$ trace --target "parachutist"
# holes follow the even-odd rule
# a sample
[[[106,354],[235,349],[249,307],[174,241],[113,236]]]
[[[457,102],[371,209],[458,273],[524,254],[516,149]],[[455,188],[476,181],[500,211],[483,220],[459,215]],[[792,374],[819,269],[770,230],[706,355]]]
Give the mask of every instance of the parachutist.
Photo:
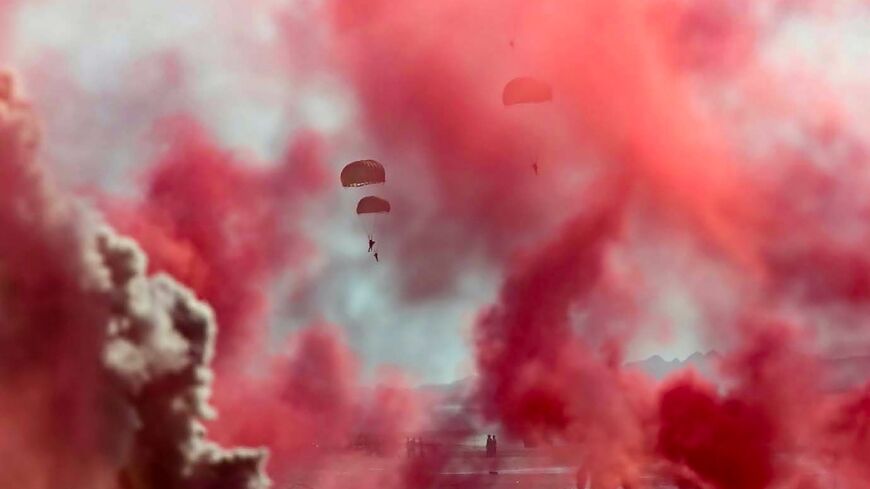
[[[386,183],[385,170],[377,160],[358,160],[347,164],[341,171],[340,178],[343,188],[353,188]],[[382,198],[370,195],[359,200],[356,209],[356,214],[367,220],[381,214],[386,214],[390,212],[390,203]],[[373,239],[373,234],[368,234],[368,253],[372,253],[376,243]],[[369,222],[368,233],[372,233],[371,228],[375,222]]]
[[[532,166],[535,174],[538,175],[539,173],[539,169],[538,164],[536,161]]]
[[[378,261],[379,263],[378,253],[376,252],[374,253],[374,257],[377,263]]]

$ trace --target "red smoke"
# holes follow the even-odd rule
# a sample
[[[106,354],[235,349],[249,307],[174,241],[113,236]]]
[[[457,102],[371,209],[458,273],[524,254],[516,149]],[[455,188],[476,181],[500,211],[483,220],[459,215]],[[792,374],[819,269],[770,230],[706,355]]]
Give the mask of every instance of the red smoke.
[[[430,234],[409,237],[404,254],[425,252],[428,258],[423,279],[416,263],[408,272],[419,283],[452,269],[457,254],[450,242],[461,243],[460,257],[477,251],[480,243],[487,259],[505,259],[520,241],[554,220],[566,217],[565,208],[582,207],[585,199],[575,191],[563,194],[562,178],[594,169],[589,153],[631,170],[656,197],[666,213],[690,219],[707,230],[705,234],[746,263],[755,261],[749,217],[753,211],[752,194],[739,179],[730,150],[719,129],[704,114],[692,109],[691,93],[664,50],[687,49],[685,39],[701,27],[698,18],[709,18],[727,2],[706,2],[669,12],[688,32],[669,33],[665,21],[648,22],[648,2],[583,2],[501,7],[495,2],[440,2],[435,5],[406,1],[399,5],[353,1],[331,4],[337,56],[355,83],[368,133],[389,150],[400,149],[411,139],[410,155],[396,154],[397,164],[410,165],[422,159],[424,173],[433,174],[435,215],[424,216],[430,224],[414,232]],[[554,104],[517,116],[498,103],[503,84],[517,74],[533,74],[552,83],[555,93]],[[529,169],[529,145],[544,149],[543,176],[537,179]],[[731,45],[729,37],[717,31],[703,38],[706,44]],[[514,35],[520,47],[509,48],[506,41]],[[444,233],[463,238],[445,240]]]
[[[487,412],[500,417],[507,427],[522,433],[529,430],[565,430],[570,420],[570,400],[566,398],[568,384],[575,383],[571,363],[585,356],[560,353],[570,346],[573,335],[570,323],[570,308],[589,293],[602,273],[601,264],[607,242],[615,238],[619,230],[618,210],[607,209],[588,216],[583,216],[567,225],[564,234],[529,260],[514,276],[508,278],[508,284],[502,292],[500,306],[484,314],[479,323],[477,343],[479,367],[486,380],[482,384]],[[525,380],[533,372],[539,373]]]
[[[719,84],[770,80],[755,52],[790,2],[763,1],[775,14],[758,15],[755,2],[600,0],[505,5],[501,2],[338,0],[325,4],[330,60],[351,85],[360,105],[362,130],[387,167],[395,212],[390,231],[401,243],[391,257],[404,300],[430,299],[454,284],[468,266],[497,269],[505,279],[494,302],[474,323],[473,348],[478,376],[474,401],[510,436],[549,445],[548,454],[606,488],[644,485],[648,473],[679,479],[682,486],[727,489],[866,487],[870,481],[868,387],[830,394],[816,331],[838,337],[861,329],[870,289],[861,167],[867,151],[839,121],[818,132],[794,109],[806,147],[774,148],[771,155],[754,157],[737,138],[742,129],[712,98]],[[220,441],[270,446],[274,479],[326,487],[429,487],[441,482],[438,475],[455,454],[443,452],[424,462],[401,459],[404,435],[425,425],[419,405],[401,378],[386,376],[376,388],[363,388],[357,358],[336,327],[317,324],[295,332],[276,356],[267,351],[268,287],[316,253],[301,229],[305,206],[322,199],[334,178],[323,163],[322,142],[313,134],[295,136],[282,161],[266,166],[224,150],[192,119],[165,121],[160,138],[168,143],[144,177],[141,201],[102,202],[112,224],[139,241],[149,256],[149,272],[168,272],[213,307],[218,324],[216,403],[223,413],[213,428]],[[21,122],[1,87],[0,160],[0,282],[4,309],[0,319],[0,393],[14,401],[0,407],[0,430],[16,435],[0,442],[0,456],[18,471],[0,475],[4,487],[22,474],[47,473],[35,486],[103,487],[114,419],[103,417],[109,384],[99,363],[105,303],[92,299],[80,283],[85,252],[75,229],[56,225],[74,212],[46,201],[33,184],[31,121]],[[656,285],[656,276],[613,287],[618,267],[636,265],[639,221],[666,234],[691,235],[693,260],[727,268],[734,283],[715,284],[737,296],[730,318],[696,327],[726,349],[721,366],[724,385],[709,385],[683,373],[660,385],[620,368],[633,333],[644,327],[640,295]],[[554,104],[540,110],[512,112],[499,105],[502,84],[517,75],[534,75],[554,85]],[[743,104],[791,118],[793,108],[764,91],[741,93]],[[346,451],[351,443],[363,444],[382,457]],[[837,141],[853,143],[846,157],[834,155]],[[536,153],[541,154],[541,176],[529,169]],[[299,24],[283,22],[291,42]],[[690,291],[703,311],[705,291]]]
[[[221,330],[218,341],[218,364],[240,365],[265,348],[266,287],[283,273],[314,252],[298,226],[304,215],[305,202],[325,189],[327,176],[320,160],[322,150],[315,134],[303,134],[293,141],[282,162],[271,168],[253,169],[233,154],[218,147],[197,123],[186,117],[163,122],[159,135],[167,140],[168,148],[149,170],[144,198],[140,205],[107,203],[110,218],[120,230],[136,238],[149,254],[151,271],[165,271],[192,288],[214,308]]]
[[[168,148],[149,170],[143,202],[123,204],[104,200],[104,205],[115,225],[137,239],[150,256],[149,270],[170,273],[210,302],[219,324],[215,404],[222,415],[212,426],[216,440],[232,444],[266,445],[270,450],[270,474],[277,483],[314,483],[311,479],[318,470],[340,467],[362,477],[370,463],[364,458],[339,459],[359,433],[378,442],[377,450],[381,455],[396,456],[405,434],[416,424],[417,401],[399,377],[387,376],[373,390],[363,389],[358,373],[358,362],[336,327],[314,326],[292,333],[287,346],[275,356],[264,355],[267,329],[267,288],[284,273],[296,271],[314,251],[299,228],[307,201],[319,196],[326,183],[319,143],[313,134],[296,138],[281,164],[270,168],[256,169],[216,145],[195,121],[179,118],[160,127],[168,139]]]
[[[409,217],[395,217],[394,231],[401,239],[396,258],[405,264],[400,285],[405,298],[416,299],[436,295],[451,286],[464,265],[506,260],[517,244],[566,216],[552,212],[563,193],[559,168],[570,162],[548,155],[543,128],[535,125],[523,107],[507,114],[501,104],[501,90],[506,81],[521,74],[505,62],[512,56],[505,37],[497,38],[508,12],[491,2],[413,2],[355,1],[330,2],[327,6],[336,34],[331,41],[335,57],[354,85],[363,110],[361,122],[368,136],[383,149],[381,159],[394,179],[395,207]],[[417,186],[432,183],[424,201],[415,201],[411,196]],[[542,174],[537,180],[531,166],[540,151]],[[410,217],[424,221],[426,226],[409,226]],[[541,115],[552,110],[542,106]],[[484,61],[489,69],[478,69]],[[413,259],[423,254],[427,260]]]
[[[0,479],[0,486],[39,489],[61,486],[114,489],[122,479],[141,487],[249,487],[260,481],[261,452],[249,450],[227,450],[209,441],[200,423],[212,413],[209,403],[215,330],[211,310],[167,276],[146,278],[141,250],[130,240],[120,237],[62,192],[44,172],[36,158],[40,135],[31,109],[19,100],[6,74],[0,76],[0,180],[0,224],[5,230],[0,241],[0,396],[0,426],[4,434],[0,449],[5,464]]]
[[[634,481],[659,458],[687,468],[703,483],[718,488],[815,487],[808,466],[823,464],[833,401],[822,390],[823,368],[790,328],[766,321],[741,323],[739,318],[754,310],[786,314],[818,304],[860,306],[866,293],[864,240],[837,238],[826,225],[832,213],[849,211],[851,203],[820,213],[807,213],[794,196],[796,182],[780,179],[793,164],[792,154],[781,150],[762,173],[733,136],[742,129],[701,99],[697,74],[716,84],[743,78],[765,80],[754,51],[785,13],[800,13],[801,4],[778,2],[612,2],[590,0],[579,2],[543,2],[528,6],[449,2],[334,2],[330,7],[338,59],[353,81],[362,106],[365,127],[387,151],[404,152],[404,141],[415,141],[410,152],[434,178],[436,213],[424,216],[433,235],[421,241],[440,244],[446,232],[466,256],[480,242],[489,258],[506,265],[506,278],[497,301],[476,323],[475,349],[480,372],[479,397],[487,414],[515,435],[574,443],[592,477],[607,484]],[[742,278],[734,285],[741,296],[731,324],[707,334],[743,348],[726,356],[723,367],[730,383],[725,394],[680,380],[660,393],[659,409],[654,409],[646,387],[623,377],[618,368],[625,339],[616,317],[604,315],[582,324],[571,315],[603,287],[608,250],[633,245],[621,235],[635,205],[648,207],[657,224],[691,230],[703,246],[697,253],[730,266]],[[522,130],[546,134],[544,141],[555,148],[547,161],[561,177],[595,154],[630,183],[604,209],[582,189],[554,205],[541,195],[536,179],[523,172]],[[509,123],[504,108],[494,103],[502,83],[517,74],[531,74],[552,82],[560,124],[533,114],[534,123],[522,128]],[[541,237],[540,215],[567,213],[581,214],[553,237]],[[439,252],[410,238],[403,246],[445,271]],[[515,258],[516,235],[538,236],[528,258]],[[744,93],[783,116],[782,101],[772,105],[769,92]],[[417,268],[402,271],[419,282],[434,279]],[[820,178],[813,169],[797,176],[798,185]],[[867,479],[843,471],[844,480],[857,487]],[[570,134],[573,145],[558,145],[560,131]],[[511,51],[503,45],[513,37],[522,48]],[[560,192],[552,181],[544,180],[550,194]],[[819,317],[807,314],[799,326]]]
[[[264,444],[270,448],[271,474],[278,483],[301,482],[319,485],[317,477],[329,477],[328,472],[339,470],[358,477],[365,476],[372,463],[383,463],[384,456],[391,465],[400,461],[402,443],[416,423],[417,400],[400,378],[385,377],[373,388],[362,387],[354,354],[349,350],[340,331],[333,327],[321,325],[307,328],[294,334],[286,354],[276,357],[267,375],[262,377],[232,376],[224,381],[224,388],[216,398],[216,404],[223,406],[221,418],[215,425],[215,438],[234,443]],[[353,444],[362,444],[359,451],[348,451]],[[377,457],[368,457],[362,454],[370,449]]]
[[[326,453],[345,446],[354,421],[351,417],[358,399],[357,368],[352,354],[340,339],[341,335],[333,328],[322,326],[303,330],[293,337],[286,354],[273,359],[268,375],[261,378],[234,377],[218,395],[215,402],[226,407],[222,412],[221,421],[216,424],[216,436],[221,439],[267,445],[272,449],[271,460],[282,467],[293,467],[286,461],[303,464],[317,462],[317,453]]]
[[[726,360],[725,370],[736,383],[727,394],[719,394],[714,386],[701,384],[690,377],[680,378],[664,388],[660,398],[658,415],[661,423],[657,440],[657,450],[670,461],[686,466],[717,488],[767,488],[777,477],[784,478],[795,470],[782,461],[812,453],[813,431],[819,407],[820,392],[814,378],[815,368],[811,360],[800,353],[792,329],[782,325],[748,321],[742,325],[746,335],[747,344]]]
[[[5,462],[0,478],[0,486],[38,488],[68,484],[81,487],[107,487],[107,452],[112,449],[112,433],[121,418],[107,419],[101,411],[112,408],[106,374],[99,364],[105,310],[102,304],[90,299],[83,271],[86,267],[78,257],[84,250],[75,223],[76,209],[54,195],[35,160],[35,153],[40,137],[33,114],[14,95],[15,90],[7,73],[0,75],[0,114],[0,244],[0,378],[0,429],[4,434],[0,443],[0,456]]]
[[[663,392],[660,405],[661,428],[659,434],[659,448],[664,456],[675,463],[684,463],[705,479],[724,489],[741,488],[750,489],[767,487],[772,478],[771,455],[771,421],[763,413],[739,400],[726,399],[720,400],[711,386],[700,386],[687,382],[675,384]]]

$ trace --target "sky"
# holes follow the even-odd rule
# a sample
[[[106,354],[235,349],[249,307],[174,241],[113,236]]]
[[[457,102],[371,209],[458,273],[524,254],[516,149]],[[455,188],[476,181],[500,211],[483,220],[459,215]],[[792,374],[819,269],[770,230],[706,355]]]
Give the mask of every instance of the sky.
[[[385,263],[374,264],[364,250],[365,238],[351,211],[358,193],[338,189],[337,173],[346,162],[362,157],[382,158],[389,172],[387,189],[394,188],[405,199],[414,199],[408,226],[451,227],[450,217],[426,215],[426,195],[403,188],[401,179],[426,180],[419,167],[406,164],[415,155],[375,142],[366,134],[358,94],[342,69],[317,59],[327,56],[324,40],[328,27],[315,21],[320,3],[304,1],[213,2],[49,1],[22,2],[9,18],[7,61],[24,79],[24,89],[41,116],[46,142],[42,149],[46,162],[69,188],[92,187],[104,193],[135,199],[142,191],[141,181],[156,150],[152,129],[164,117],[183,112],[197,119],[224,149],[249,156],[244,164],[267,166],[281,157],[288,139],[301,130],[316,130],[329,146],[326,164],[333,174],[330,190],[298,217],[318,251],[304,264],[264,284],[271,298],[267,323],[274,342],[316,318],[344,327],[352,344],[370,370],[382,364],[396,364],[418,376],[421,382],[450,382],[472,374],[468,336],[477,311],[494,299],[502,273],[499,264],[473,259],[452,271],[451,283],[411,301],[397,288],[396,268],[419,267],[406,261],[426,262],[426,255],[391,257],[389,231],[380,237]],[[870,13],[859,3],[835,2],[826,7],[824,20],[798,12],[769,24],[758,49],[761,64],[823,80],[830,91],[852,90],[866,80],[860,68],[870,55]],[[659,291],[651,307],[655,320],[668,325],[644,329],[628,346],[627,361],[658,354],[666,358],[685,358],[694,351],[716,348],[715,341],[699,336],[695,328],[700,314],[682,277],[663,268],[654,271]],[[857,130],[866,131],[860,115],[866,100],[848,99],[842,108]],[[492,51],[507,60],[514,55],[508,47],[493,41]],[[450,249],[473,256],[478,251],[453,242]],[[649,249],[651,262],[676,253]]]
[[[278,19],[265,1],[252,8],[239,1],[219,8],[208,2],[190,2],[181,7],[174,2],[41,2],[25,3],[14,17],[12,64],[26,77],[30,70],[38,81],[25,88],[45,114],[46,157],[69,186],[92,185],[104,191],[124,195],[136,195],[136,180],[150,161],[149,131],[160,117],[182,111],[195,114],[225,147],[268,161],[280,157],[286,139],[302,127],[344,139],[330,154],[328,164],[335,175],[330,183],[339,189],[338,172],[346,162],[372,155],[364,136],[350,129],[356,109],[352,93],[338,75],[323,69],[297,76],[269,58],[280,46]],[[411,306],[394,297],[389,271],[374,266],[364,249],[366,238],[353,213],[356,195],[334,193],[312,208],[308,228],[320,251],[306,273],[318,276],[316,289],[306,291],[306,304],[291,304],[278,281],[271,286],[275,299],[268,322],[276,341],[316,316],[346,327],[354,346],[372,367],[391,362],[410,369],[426,382],[448,382],[468,375],[467,346],[462,334],[477,308],[493,295],[495,284],[485,270],[466,273],[459,288]],[[165,79],[164,63],[176,63],[186,72],[183,87]],[[290,16],[305,16],[305,4],[273,2]],[[308,38],[301,43],[316,43],[316,25]],[[292,271],[283,281],[293,281]]]

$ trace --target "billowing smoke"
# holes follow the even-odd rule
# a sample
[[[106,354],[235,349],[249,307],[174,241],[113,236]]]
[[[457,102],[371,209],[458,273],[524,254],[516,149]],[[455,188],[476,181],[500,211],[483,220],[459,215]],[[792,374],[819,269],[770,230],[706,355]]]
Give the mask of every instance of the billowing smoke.
[[[337,55],[360,93],[365,126],[384,147],[414,155],[434,177],[438,215],[428,233],[452,233],[466,257],[480,241],[488,245],[487,258],[504,265],[505,280],[495,305],[483,312],[475,327],[478,397],[485,413],[516,437],[570,446],[582,471],[603,487],[636,486],[650,473],[669,474],[689,487],[822,487],[834,483],[856,488],[868,483],[849,442],[831,434],[846,414],[860,412],[861,393],[839,398],[827,392],[829,372],[817,356],[835,354],[829,343],[848,334],[860,343],[866,290],[862,224],[844,218],[863,214],[866,180],[856,166],[864,156],[862,139],[837,123],[843,116],[825,99],[815,114],[804,112],[789,94],[775,92],[762,84],[790,81],[765,60],[765,38],[796,16],[824,19],[811,3],[760,2],[613,2],[591,1],[512,5],[409,2],[335,2],[330,5]],[[676,377],[660,388],[621,369],[627,344],[652,316],[624,316],[633,307],[643,308],[655,293],[655,275],[628,288],[627,307],[598,308],[617,299],[606,294],[625,267],[657,275],[664,264],[646,263],[640,250],[665,235],[668,243],[689,241],[691,263],[722,268],[704,285],[733,298],[724,308],[702,290],[691,293],[700,309],[710,308],[710,321],[696,325],[705,337],[727,351],[720,368],[726,383],[719,387],[690,376]],[[514,134],[507,110],[493,102],[507,78],[531,72],[553,84],[556,118],[535,112],[524,115],[532,127]],[[547,162],[562,184],[585,167],[586,185],[572,184],[574,196],[561,195],[559,184],[535,177],[524,167],[520,140],[539,131],[550,149]],[[801,134],[796,142],[775,133],[777,118],[792,118]],[[435,262],[440,273],[455,263],[452,250],[445,265],[437,252],[427,252],[426,267]],[[589,181],[613,182],[604,200]],[[555,226],[538,215],[578,216]],[[402,280],[419,281],[420,269],[402,269]],[[532,246],[506,238],[511,232],[532,239]],[[435,223],[450,214],[450,230]],[[398,140],[416,142],[406,151]],[[560,194],[555,207],[546,198]],[[410,239],[408,250],[421,251]]]
[[[36,161],[40,128],[28,106],[17,98],[9,74],[2,74],[0,101],[0,221],[5,229],[0,244],[2,327],[2,406],[0,414],[4,436],[0,451],[5,462],[0,481],[4,487],[44,488],[61,486],[80,487],[180,488],[184,487],[252,489],[268,485],[262,467],[266,452],[246,449],[226,450],[206,438],[202,422],[214,415],[209,402],[216,329],[212,310],[168,276],[146,277],[146,258],[135,243],[101,224],[97,218],[56,188]]]
[[[110,220],[137,239],[151,258],[149,271],[171,274],[206,300],[213,307],[221,331],[217,344],[215,403],[223,415],[212,424],[216,439],[233,444],[265,444],[271,449],[270,470],[277,484],[343,484],[339,481],[321,481],[321,473],[351,467],[348,477],[365,477],[370,461],[366,456],[345,458],[341,455],[355,439],[374,443],[377,454],[388,456],[394,465],[401,465],[402,439],[418,425],[418,400],[401,375],[383,373],[374,387],[365,387],[359,374],[359,361],[338,328],[320,323],[293,332],[286,342],[287,348],[269,349],[268,288],[285,274],[297,272],[317,252],[299,227],[307,204],[324,190],[326,180],[319,141],[314,134],[304,134],[292,141],[282,162],[258,167],[219,147],[207,131],[189,117],[163,121],[160,130],[167,143],[148,173],[143,200],[126,202],[104,196],[99,199]]]
[[[201,126],[191,119],[182,117],[163,121],[159,129],[168,146],[151,168],[143,203],[139,205],[104,199],[109,218],[122,230],[136,237],[151,257],[151,271],[165,271],[193,289],[213,307],[222,327],[218,342],[218,364],[238,367],[266,348],[267,285],[295,266],[315,252],[298,227],[307,199],[321,191],[327,181],[320,159],[321,145],[313,134],[302,135],[290,144],[283,162],[274,169],[250,169],[251,164],[218,147]]]
[[[314,84],[325,71],[341,79],[357,102],[354,124],[329,134],[303,130],[281,135],[279,155],[265,160],[230,150],[203,109],[180,101],[182,117],[159,120],[138,196],[100,195],[97,205],[114,227],[136,239],[149,258],[54,188],[33,164],[36,136],[30,112],[3,88],[0,191],[1,392],[0,429],[18,435],[0,441],[0,456],[13,462],[8,484],[27,479],[32,487],[256,487],[264,484],[265,453],[246,449],[226,452],[204,438],[212,356],[217,374],[214,401],[222,415],[207,425],[219,444],[269,447],[268,472],[278,484],[325,488],[353,486],[414,489],[452,484],[474,487],[487,483],[476,476],[447,480],[448,471],[486,472],[485,463],[449,448],[422,458],[406,457],[405,437],[423,430],[452,434],[453,447],[479,431],[479,420],[496,424],[506,439],[536,445],[547,461],[571,466],[581,487],[644,487],[664,478],[684,489],[863,488],[870,482],[867,372],[857,372],[833,391],[829,356],[866,350],[868,297],[866,129],[859,108],[863,89],[779,65],[784,42],[868,8],[860,2],[841,1],[829,11],[813,1],[641,0],[508,2],[337,0],[314,4],[257,2],[249,18],[271,17],[276,40],[251,58],[249,66],[276,65],[292,81]],[[366,352],[338,324],[357,305],[329,295],[350,265],[321,249],[306,223],[308,209],[334,209],[337,160],[372,157],[386,161],[393,212],[377,239],[391,251],[358,275],[354,287],[381,287],[400,306],[435,304],[424,335],[455,334],[459,325],[444,325],[437,306],[471,276],[499,276],[496,294],[469,323],[473,394],[456,402],[459,414],[429,417],[430,400],[411,389],[412,379],[386,368],[371,381],[362,373]],[[719,349],[718,383],[695,372],[678,372],[660,383],[622,366],[637,337],[687,321],[702,341]],[[507,79],[533,75],[553,86],[553,102],[534,107],[504,107],[500,95]],[[243,40],[249,17],[218,16],[214,35]],[[295,330],[282,336],[269,321],[282,305],[326,319],[284,318]],[[197,70],[181,62],[180,76],[158,85],[183,99]],[[660,311],[675,289],[691,306],[681,319]],[[402,349],[403,329],[384,340],[389,348]],[[269,294],[288,280],[305,292]],[[322,276],[312,263],[328,263]]]

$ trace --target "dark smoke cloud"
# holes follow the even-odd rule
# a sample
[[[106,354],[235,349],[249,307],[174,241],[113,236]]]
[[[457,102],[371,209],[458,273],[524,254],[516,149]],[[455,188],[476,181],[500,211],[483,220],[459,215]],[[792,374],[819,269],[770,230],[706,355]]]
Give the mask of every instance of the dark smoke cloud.
[[[226,450],[207,440],[201,422],[214,414],[208,404],[216,329],[211,310],[173,280],[164,276],[149,278],[145,275],[146,259],[133,241],[118,236],[54,186],[35,159],[39,140],[38,126],[28,106],[15,97],[8,75],[4,74],[0,105],[0,222],[5,229],[0,244],[0,267],[3,286],[0,348],[3,404],[0,415],[5,436],[0,451],[10,463],[0,476],[3,486],[35,488],[58,487],[117,487],[119,476],[128,487],[235,487],[253,489],[268,484],[261,470],[265,452],[255,450]]]

